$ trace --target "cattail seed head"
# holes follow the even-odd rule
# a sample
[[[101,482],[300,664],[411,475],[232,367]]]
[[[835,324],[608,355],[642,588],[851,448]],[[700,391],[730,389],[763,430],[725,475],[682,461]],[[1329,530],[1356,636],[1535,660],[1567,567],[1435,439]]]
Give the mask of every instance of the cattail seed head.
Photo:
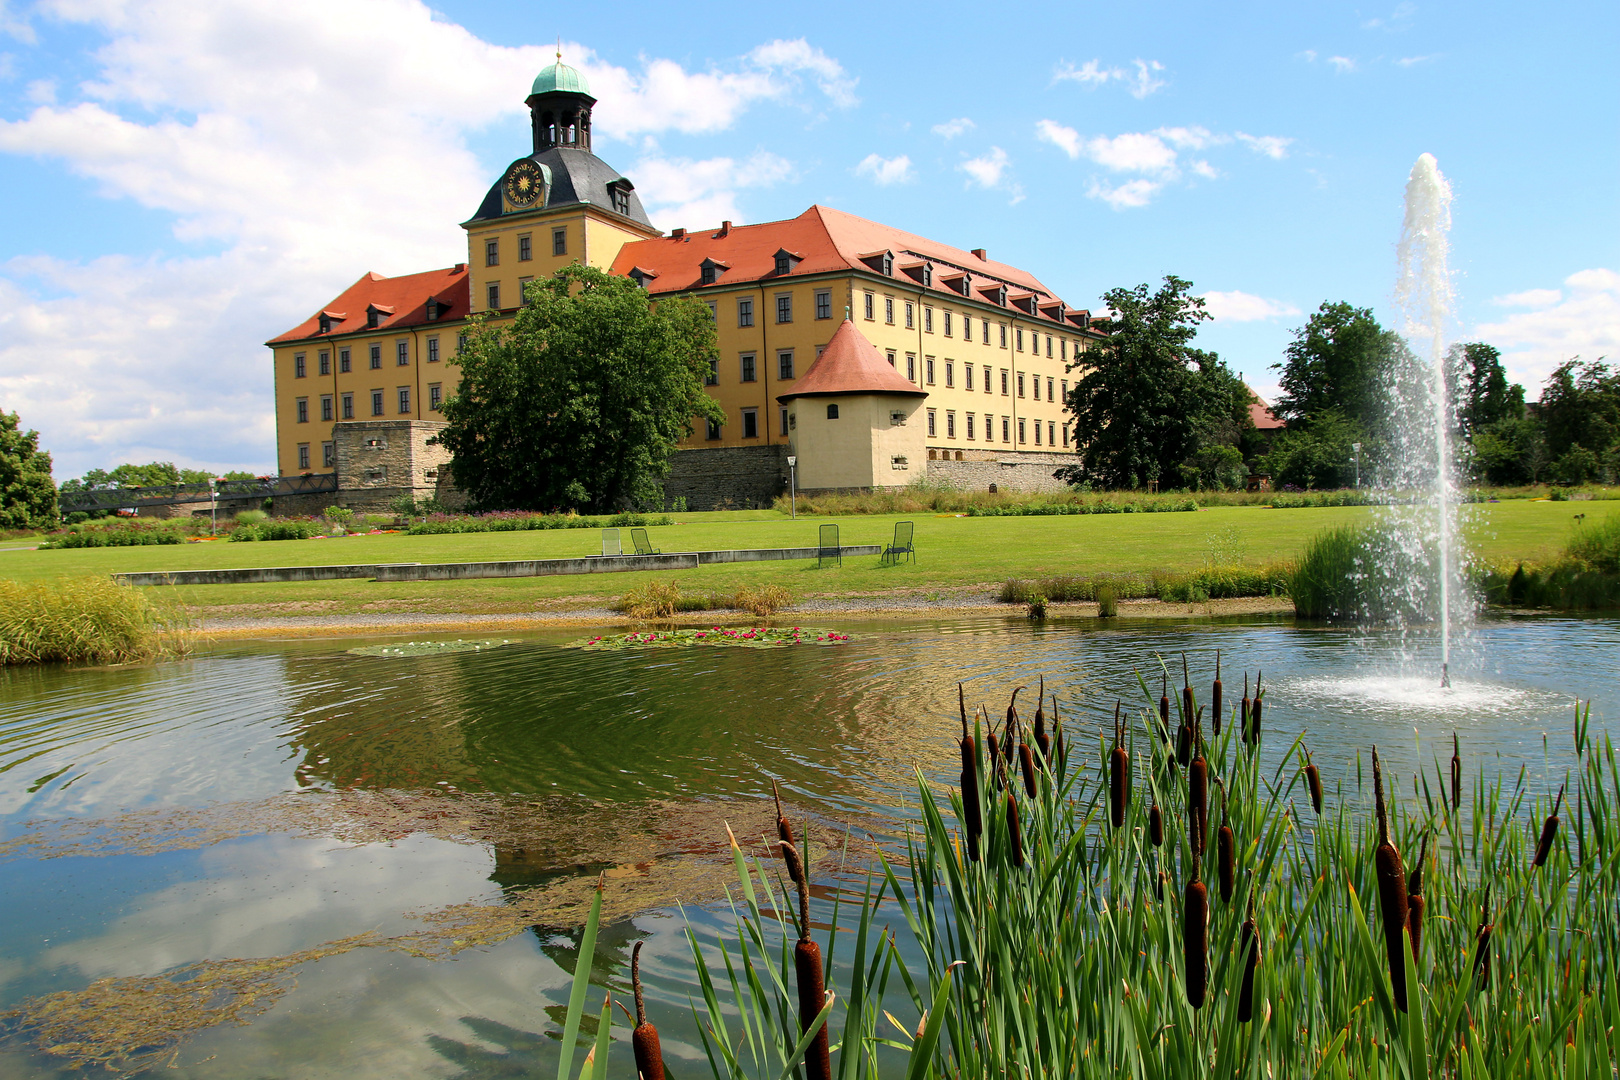
[[[1190,723],[1194,712],[1194,698],[1191,686],[1186,654],[1183,652],[1184,682],[1181,698],[1181,707],[1183,722]]]
[[[804,868],[800,853],[795,845],[788,841],[783,841],[778,844],[787,870],[790,881],[797,885],[804,880]]]
[[[1156,847],[1162,847],[1164,842],[1164,834],[1163,815],[1155,800],[1150,807],[1149,824],[1149,833],[1152,844]]]
[[[1552,812],[1545,819],[1533,860],[1533,866],[1540,867],[1546,863],[1559,826],[1559,818],[1558,813],[1564,793],[1564,788],[1561,784]]]
[[[1040,688],[1034,722],[1034,739],[1037,750],[1043,763],[1050,760],[1051,739],[1046,730],[1046,719],[1044,709],[1044,675],[1040,681]]]
[[[1035,800],[1038,796],[1034,756],[1030,745],[1027,741],[1020,744],[1019,753],[1020,765],[1026,793],[1029,799]]]
[[[1219,885],[1223,904],[1229,904],[1235,888],[1235,835],[1229,824],[1223,822],[1217,833],[1217,852]]]
[[[1412,945],[1414,960],[1420,959],[1423,928],[1423,920],[1426,904],[1423,894],[1423,871],[1427,856],[1428,834],[1425,833],[1420,849],[1420,856],[1409,875],[1407,892],[1408,908],[1408,919],[1407,926]]]
[[[639,974],[639,956],[643,942],[637,941],[632,952],[631,977],[635,1008],[636,1025],[632,1033],[632,1044],[638,1072],[642,1080],[664,1080],[664,1073],[659,1036],[656,1027],[646,1020],[642,986]]]
[[[1222,731],[1223,687],[1220,674],[1220,650],[1217,650],[1217,669],[1212,688],[1211,702],[1212,728],[1214,735],[1218,737]]]
[[[963,734],[959,742],[961,761],[961,785],[968,860],[974,862],[979,861],[979,840],[982,833],[982,815],[978,773],[978,758],[976,742],[967,725],[964,697],[960,702]]]
[[[1022,868],[1024,864],[1023,842],[1021,832],[1017,802],[1013,795],[1009,792],[1007,796],[1007,821],[1011,860],[1015,867]]]
[[[1207,988],[1208,964],[1207,941],[1209,912],[1207,888],[1199,878],[1199,861],[1195,854],[1193,862],[1193,874],[1184,891],[1183,930],[1185,970],[1185,987],[1188,1003],[1195,1010],[1202,1008]]]
[[[1252,707],[1252,701],[1249,695],[1249,685],[1247,673],[1245,671],[1243,696],[1241,700],[1239,715],[1240,725],[1240,734],[1245,743],[1249,742],[1250,734],[1250,723],[1249,718]]]
[[[792,845],[794,841],[790,823],[783,813],[777,782],[773,779],[772,784],[777,820],[779,839],[782,843]]]
[[[1207,833],[1208,773],[1207,763],[1200,752],[1188,765],[1188,821],[1190,845],[1195,854],[1201,855],[1205,848]]]
[[[1460,811],[1461,791],[1461,777],[1460,744],[1454,731],[1454,751],[1450,763],[1451,801],[1452,809],[1455,813]]]
[[[1487,886],[1483,905],[1481,921],[1476,933],[1476,943],[1473,961],[1473,972],[1478,989],[1483,990],[1489,989],[1491,978],[1491,939],[1495,924],[1490,922],[1489,890]]]
[[[1161,728],[1161,736],[1167,740],[1169,739],[1169,728],[1170,700],[1168,696],[1167,683],[1168,677],[1166,672],[1162,676],[1162,688],[1159,706],[1159,713]]]
[[[1190,764],[1193,753],[1193,731],[1190,722],[1184,722],[1179,725],[1177,737],[1177,750],[1176,759],[1181,766],[1185,767]]]
[[[1263,699],[1261,685],[1263,674],[1257,672],[1255,696],[1250,706],[1247,742],[1258,747],[1261,734]]]
[[[1129,780],[1129,756],[1123,745],[1123,736],[1121,728],[1119,702],[1116,702],[1114,746],[1110,753],[1109,787],[1110,803],[1110,821],[1113,828],[1120,829],[1124,824],[1127,801],[1127,787]]]
[[[1405,874],[1400,855],[1390,839],[1380,760],[1375,745],[1372,752],[1376,805],[1380,841],[1375,853],[1375,867],[1393,996],[1398,1010],[1405,1013],[1407,1007],[1406,992],[1405,944],[1408,921],[1408,903]]]
[[[801,1033],[808,1032],[816,1020],[825,1002],[822,961],[819,946],[813,941],[802,939],[796,944],[794,952],[799,998]],[[806,1080],[831,1080],[829,1039],[827,1025],[823,1023],[806,1052],[804,1059]]]
[[[1000,745],[997,734],[992,729],[987,736],[988,763],[993,785],[996,790],[1000,790],[1004,782],[1004,775],[1001,758]]]
[[[1319,770],[1314,764],[1308,751],[1307,755],[1307,761],[1304,771],[1314,811],[1319,817],[1322,813],[1324,803],[1323,786]]]
[[[1248,917],[1242,926],[1239,936],[1240,952],[1245,958],[1237,1008],[1237,1019],[1239,1023],[1249,1023],[1253,1018],[1253,1000],[1254,980],[1260,958],[1260,944],[1251,898]]]
[[[1019,740],[1019,731],[1018,716],[1016,710],[1016,696],[1026,687],[1017,687],[1012,693],[1008,705],[1004,730],[1005,743],[1003,748],[1008,766],[1011,767],[1014,760],[1015,747]]]

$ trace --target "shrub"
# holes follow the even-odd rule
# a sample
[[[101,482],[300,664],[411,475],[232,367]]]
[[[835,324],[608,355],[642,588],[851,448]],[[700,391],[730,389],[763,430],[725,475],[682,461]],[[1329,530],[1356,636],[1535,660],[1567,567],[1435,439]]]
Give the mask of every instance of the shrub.
[[[1607,518],[1593,525],[1581,525],[1566,546],[1566,557],[1584,564],[1592,569],[1611,574],[1620,573],[1620,513],[1611,513]]]
[[[235,542],[298,540],[313,538],[322,534],[320,523],[312,520],[296,520],[269,521],[255,525],[243,525],[233,530],[228,539]]]
[[[256,525],[266,521],[270,517],[264,510],[244,510],[235,514],[234,520],[237,525]]]
[[[1201,602],[1211,599],[1289,595],[1290,569],[1285,564],[1257,567],[1207,567],[1189,574],[1143,575],[1108,574],[1086,577],[1063,575],[1031,579],[1012,578],[1004,581],[996,597],[1002,603],[1030,604],[1037,597],[1052,602],[1102,601],[1105,593],[1116,612],[1119,599],[1157,598],[1169,602]]]
[[[621,610],[635,619],[670,618],[676,613],[682,599],[678,583],[671,581],[666,583],[652,582],[641,588],[626,593],[619,605]]]
[[[79,524],[88,520],[90,516],[86,511],[74,511],[67,515],[66,519],[66,523],[70,525]]]
[[[1113,586],[1109,585],[1098,586],[1096,593],[1096,599],[1098,606],[1098,616],[1105,618],[1117,617],[1118,613],[1118,599],[1117,592]]]
[[[1027,617],[1033,621],[1045,620],[1047,613],[1047,598],[1037,593],[1029,599],[1027,605]]]
[[[764,617],[772,615],[781,609],[791,604],[792,598],[787,589],[777,585],[765,585],[755,587],[745,586],[736,593],[731,606],[758,616]]]
[[[134,662],[187,654],[193,645],[189,623],[181,610],[153,602],[147,593],[99,577],[27,585],[0,579],[0,665],[61,662],[106,664]]]
[[[1339,526],[1318,534],[1308,544],[1294,571],[1289,590],[1299,617],[1355,622],[1426,621],[1434,618],[1432,590],[1425,591],[1422,584],[1436,579],[1433,550],[1408,551],[1388,528],[1380,524]]]
[[[555,514],[535,514],[523,512],[496,512],[482,515],[456,515],[434,514],[411,525],[409,535],[432,535],[478,532],[523,531],[554,529],[659,526],[674,524],[673,520],[665,515],[652,516],[638,513],[624,513],[608,518],[597,518]]]
[[[143,526],[132,523],[128,525],[103,528],[76,528],[69,531],[50,534],[39,546],[41,550],[160,545],[178,545],[184,541],[180,533],[172,529]]]
[[[1536,566],[1520,563],[1510,572],[1504,567],[1489,569],[1484,576],[1484,592],[1491,602],[1505,605],[1572,610],[1600,610],[1620,608],[1620,514],[1613,514],[1597,524],[1579,527],[1568,542],[1562,556],[1547,566]]]
[[[346,527],[354,521],[355,515],[353,510],[345,507],[329,506],[323,512],[322,516],[330,524],[340,527]]]

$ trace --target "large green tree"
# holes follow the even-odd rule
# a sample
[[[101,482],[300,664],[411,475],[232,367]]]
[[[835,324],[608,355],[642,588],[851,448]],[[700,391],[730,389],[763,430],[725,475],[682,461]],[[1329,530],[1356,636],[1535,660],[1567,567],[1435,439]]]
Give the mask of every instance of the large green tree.
[[[1602,457],[1620,440],[1620,371],[1599,360],[1582,363],[1577,357],[1556,368],[1543,387],[1538,410],[1550,453],[1560,459],[1576,446]]]
[[[1080,463],[1056,474],[1070,483],[1088,483],[1107,488],[1137,488],[1152,481],[1210,487],[1230,482],[1237,469],[1230,453],[1211,452],[1212,446],[1238,446],[1249,429],[1247,391],[1215,354],[1192,348],[1199,323],[1209,318],[1201,298],[1190,295],[1192,283],[1170,274],[1156,292],[1148,284],[1110,290],[1103,298],[1112,315],[1094,325],[1108,336],[1070,367],[1085,369],[1066,402],[1081,453]]]
[[[51,527],[59,522],[57,492],[52,477],[52,463],[50,454],[39,449],[38,432],[21,430],[19,414],[0,411],[0,528],[16,530]]]
[[[1377,432],[1387,412],[1387,387],[1396,370],[1399,351],[1407,348],[1398,334],[1381,327],[1370,308],[1356,308],[1350,304],[1325,302],[1309,318],[1305,326],[1294,330],[1294,340],[1286,347],[1285,361],[1272,367],[1282,372],[1279,382],[1282,392],[1272,406],[1274,413],[1292,428],[1307,427],[1319,416],[1335,409],[1337,415],[1365,433]]]
[[[478,508],[605,511],[658,504],[671,453],[693,430],[694,418],[723,422],[724,413],[701,386],[711,360],[718,357],[713,319],[705,305],[692,297],[671,297],[652,305],[646,292],[628,279],[576,264],[527,286],[524,305],[509,325],[476,325],[459,357],[461,380],[456,395],[443,403],[446,426],[436,440],[450,450],[452,478]]]
[[[1456,375],[1459,385],[1453,390],[1458,418],[1465,432],[1471,435],[1504,420],[1517,420],[1524,415],[1524,388],[1518,384],[1510,384],[1498,350],[1493,346],[1478,341],[1453,345],[1446,370]]]
[[[182,468],[171,462],[153,462],[145,464],[124,463],[109,470],[91,469],[81,478],[68,479],[61,486],[62,493],[190,484],[204,484],[217,477],[229,480],[247,480],[256,478],[256,474],[244,471],[231,471],[219,474],[207,470]]]

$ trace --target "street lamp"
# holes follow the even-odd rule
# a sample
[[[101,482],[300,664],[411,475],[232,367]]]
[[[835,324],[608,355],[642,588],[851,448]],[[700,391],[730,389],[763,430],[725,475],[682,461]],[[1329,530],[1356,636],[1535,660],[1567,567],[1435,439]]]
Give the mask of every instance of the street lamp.
[[[211,506],[211,536],[217,536],[217,486],[218,478],[210,478],[209,482],[210,486]]]
[[[786,458],[790,469],[790,517],[796,520],[796,456],[790,455]]]
[[[1359,490],[1359,456],[1362,444],[1359,442],[1353,442],[1353,446],[1355,465],[1355,487]]]

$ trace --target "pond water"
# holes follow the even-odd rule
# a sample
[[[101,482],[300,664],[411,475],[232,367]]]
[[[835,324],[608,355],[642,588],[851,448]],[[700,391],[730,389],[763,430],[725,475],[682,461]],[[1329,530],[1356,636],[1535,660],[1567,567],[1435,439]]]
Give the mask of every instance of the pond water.
[[[1395,643],[1276,619],[1026,622],[986,617],[953,621],[838,623],[849,643],[781,648],[593,652],[561,648],[563,636],[532,636],[491,649],[423,655],[353,655],[357,640],[223,646],[186,663],[113,670],[23,670],[0,675],[0,1011],[14,1008],[113,977],[105,993],[61,999],[61,1008],[96,1009],[99,1029],[193,1026],[190,1037],[160,1054],[115,1064],[165,1066],[184,1077],[553,1075],[582,907],[598,874],[606,874],[609,914],[591,961],[596,981],[624,987],[631,945],[642,939],[650,1008],[676,1075],[707,1075],[687,1004],[695,986],[684,928],[713,937],[730,868],[725,823],[748,845],[771,829],[770,780],[779,780],[792,817],[809,819],[824,902],[844,882],[836,851],[848,838],[855,859],[895,836],[915,795],[915,770],[954,784],[957,681],[998,715],[1012,687],[1046,679],[1075,743],[1090,745],[1118,699],[1141,711],[1140,671],[1158,695],[1158,659],[1188,657],[1202,699],[1221,649],[1228,700],[1240,697],[1244,673],[1263,669],[1267,693],[1265,751],[1276,763],[1301,731],[1328,781],[1354,782],[1355,758],[1375,742],[1400,774],[1448,757],[1456,730],[1468,765],[1555,786],[1570,762],[1573,700],[1592,698],[1595,731],[1613,721],[1620,620],[1529,618],[1483,623],[1452,662],[1453,691],[1440,694],[1429,655],[1392,665]],[[0,1077],[64,1074],[75,1061],[18,1036],[15,1016]],[[615,1075],[628,1066],[628,1044],[618,1044]]]

